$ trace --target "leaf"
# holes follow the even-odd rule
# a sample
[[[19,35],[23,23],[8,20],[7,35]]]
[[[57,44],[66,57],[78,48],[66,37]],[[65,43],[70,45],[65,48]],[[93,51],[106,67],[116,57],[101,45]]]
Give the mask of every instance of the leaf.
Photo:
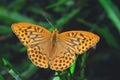
[[[0,27],[0,34],[11,34],[12,32],[11,27],[1,26]]]
[[[120,15],[118,14],[120,14],[119,10],[115,4],[110,0],[98,0],[99,2],[103,7],[107,13],[109,18],[110,18],[110,19],[115,25],[115,26],[120,33]]]
[[[35,23],[35,21],[27,17],[22,15],[17,12],[11,12],[4,8],[0,8],[0,20],[4,20],[6,23],[19,22],[28,22]]]
[[[23,80],[20,78],[20,74],[19,76],[18,72],[10,62],[4,58],[2,58],[2,61],[4,65],[9,69],[7,70],[10,75],[16,80]]]
[[[5,80],[3,76],[1,74],[0,76],[0,80]]]
[[[70,12],[70,13],[63,16],[58,20],[56,22],[55,26],[57,27],[61,27],[62,26],[73,18],[81,9],[82,8],[77,8],[73,10]]]

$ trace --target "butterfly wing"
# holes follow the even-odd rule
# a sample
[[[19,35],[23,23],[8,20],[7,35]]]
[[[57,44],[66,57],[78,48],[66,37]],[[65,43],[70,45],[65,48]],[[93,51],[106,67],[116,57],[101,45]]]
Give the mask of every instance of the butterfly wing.
[[[32,62],[34,64],[39,67],[44,68],[48,68],[48,58],[46,54],[47,54],[46,50],[43,50],[45,49],[40,46],[36,46],[32,48],[30,47],[28,47],[28,54],[29,58]]]
[[[81,54],[86,51],[90,48],[96,45],[100,38],[99,39],[99,35],[98,37],[97,35],[90,32],[84,31],[66,31],[68,32],[64,32],[60,34],[59,39],[62,43],[63,44],[71,50],[71,52],[75,52],[77,54]]]
[[[16,23],[12,25],[12,29],[19,39],[23,44],[24,45],[28,47],[28,55],[31,61],[36,65],[42,68],[47,68],[48,66],[48,57],[50,49],[49,46],[51,45],[50,43],[50,39],[51,33],[47,30],[46,29],[41,27],[37,25],[26,23]]]
[[[53,50],[54,56],[51,52],[50,56],[51,60],[50,61],[50,67],[52,70],[61,71],[62,71],[70,67],[74,61],[75,59],[75,54],[71,53],[68,49],[69,48],[66,48],[63,44],[62,45],[60,41],[57,41],[54,49]]]
[[[16,24],[12,24],[12,29],[15,34],[16,34],[19,39],[23,44],[24,45],[29,47],[30,46],[31,47],[36,46],[36,45],[44,42],[45,41],[50,39],[50,37],[51,33],[47,30],[44,28],[40,27],[40,26],[28,23],[14,23]]]

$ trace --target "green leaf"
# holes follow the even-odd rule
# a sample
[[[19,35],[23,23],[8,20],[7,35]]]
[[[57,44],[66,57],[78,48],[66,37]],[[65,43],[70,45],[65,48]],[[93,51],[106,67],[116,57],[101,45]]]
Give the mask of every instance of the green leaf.
[[[98,0],[99,2],[103,7],[107,13],[109,18],[110,18],[110,19],[115,25],[115,26],[118,30],[120,33],[120,15],[118,14],[120,14],[119,10],[115,4],[110,0]]]
[[[1,26],[0,27],[0,34],[11,34],[12,32],[12,31],[11,27]]]
[[[25,70],[21,75],[23,79],[24,78],[26,80],[37,71],[38,67],[37,67],[31,63],[30,67],[27,69],[26,68],[26,72]]]
[[[79,55],[77,55],[75,60],[71,67],[70,68],[70,73],[68,73],[68,77],[69,77],[74,74],[76,63],[78,56]]]
[[[6,23],[19,22],[28,22],[35,23],[35,21],[30,18],[27,17],[22,15],[17,12],[11,12],[4,8],[0,8],[0,20],[4,20]]]
[[[87,78],[85,76],[85,72],[86,62],[88,55],[89,54],[85,52],[85,54],[84,52],[81,58],[81,65],[80,63],[81,68],[79,80],[87,80]]]
[[[8,68],[8,73],[16,80],[23,80],[20,78],[20,74],[19,76],[18,72],[10,62],[4,58],[2,58],[2,61],[4,65]]]
[[[61,27],[62,26],[72,19],[76,14],[80,12],[81,8],[77,7],[79,8],[77,8],[73,10],[68,14],[64,15],[58,20],[56,22],[55,27]]]
[[[14,0],[9,6],[12,10],[17,11],[21,9],[21,7],[22,9],[27,0]]]
[[[68,0],[59,0],[56,2],[52,3],[52,4],[47,6],[47,10],[48,9],[52,8],[57,7],[66,3]]]
[[[16,74],[16,72],[12,69],[11,68],[8,72],[10,73],[15,80],[22,80],[18,74]]]
[[[0,80],[5,80],[3,76],[1,74],[0,76]]]
[[[61,80],[59,76],[56,76],[57,75],[59,74],[56,72],[55,71],[55,78],[54,76],[52,80]]]

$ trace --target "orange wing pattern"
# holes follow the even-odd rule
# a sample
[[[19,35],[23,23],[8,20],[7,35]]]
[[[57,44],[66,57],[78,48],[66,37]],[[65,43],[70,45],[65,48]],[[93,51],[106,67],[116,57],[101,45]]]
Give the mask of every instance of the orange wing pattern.
[[[99,39],[100,39],[99,36],[96,35],[90,32],[84,31],[66,31],[68,32],[64,32],[60,34],[59,38],[62,43],[72,51],[76,53],[77,54],[81,54],[86,51],[90,48],[94,46],[98,43]]]
[[[43,68],[48,68],[48,59],[49,51],[50,51],[48,46],[50,46],[50,39],[51,33],[47,30],[46,29],[36,25],[27,23],[15,23],[17,24],[13,24],[12,27],[12,28],[14,32],[18,37],[21,42],[26,46],[28,47],[28,54],[29,58],[35,65],[40,67]]]
[[[51,33],[47,30],[44,28],[40,27],[40,26],[28,23],[16,23],[12,25],[12,29],[14,32],[18,37],[21,42],[26,46],[32,46],[30,47],[36,46],[36,45],[44,42],[45,41],[50,39],[50,37]]]
[[[52,70],[61,71],[62,71],[70,67],[74,61],[76,57],[75,58],[75,54],[69,51],[68,48],[67,48],[58,40],[56,43],[56,45],[54,49],[53,48],[53,52],[51,52],[49,57],[51,58],[50,63],[50,67]]]
[[[42,68],[46,68],[50,67],[50,69],[58,71],[61,71],[66,69],[70,67],[74,61],[75,59],[75,53],[77,54],[81,54],[97,44],[100,38],[96,35],[90,32],[84,31],[70,31],[64,32],[60,34],[57,33],[57,30],[53,31],[54,35],[52,35],[49,31],[44,28],[40,27],[40,26],[28,23],[17,23],[12,25],[12,29],[16,35],[17,35],[19,39],[23,44],[24,45],[28,47],[28,54],[29,58],[35,65],[40,67]],[[52,40],[54,41],[51,41]]]

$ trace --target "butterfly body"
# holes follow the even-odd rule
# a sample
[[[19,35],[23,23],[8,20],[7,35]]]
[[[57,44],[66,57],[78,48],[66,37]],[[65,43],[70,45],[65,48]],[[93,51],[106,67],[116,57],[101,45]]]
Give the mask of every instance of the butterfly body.
[[[51,36],[52,36],[51,39],[52,48],[53,48],[56,46],[56,42],[57,42],[59,36],[58,31],[56,28],[52,33]],[[52,50],[54,49],[50,49]]]
[[[70,31],[64,32],[59,34],[57,29],[55,29],[52,33],[50,32],[46,29],[40,26],[28,23],[16,23],[12,25],[12,29],[14,33],[18,36],[19,40],[29,49],[27,49],[29,58],[35,65],[40,67],[42,68],[46,68],[50,67],[50,69],[58,71],[61,71],[66,69],[70,67],[74,61],[75,59],[75,54],[81,54],[86,51],[90,48],[97,44],[97,43],[99,40],[99,36],[96,35],[90,32],[84,31]]]

